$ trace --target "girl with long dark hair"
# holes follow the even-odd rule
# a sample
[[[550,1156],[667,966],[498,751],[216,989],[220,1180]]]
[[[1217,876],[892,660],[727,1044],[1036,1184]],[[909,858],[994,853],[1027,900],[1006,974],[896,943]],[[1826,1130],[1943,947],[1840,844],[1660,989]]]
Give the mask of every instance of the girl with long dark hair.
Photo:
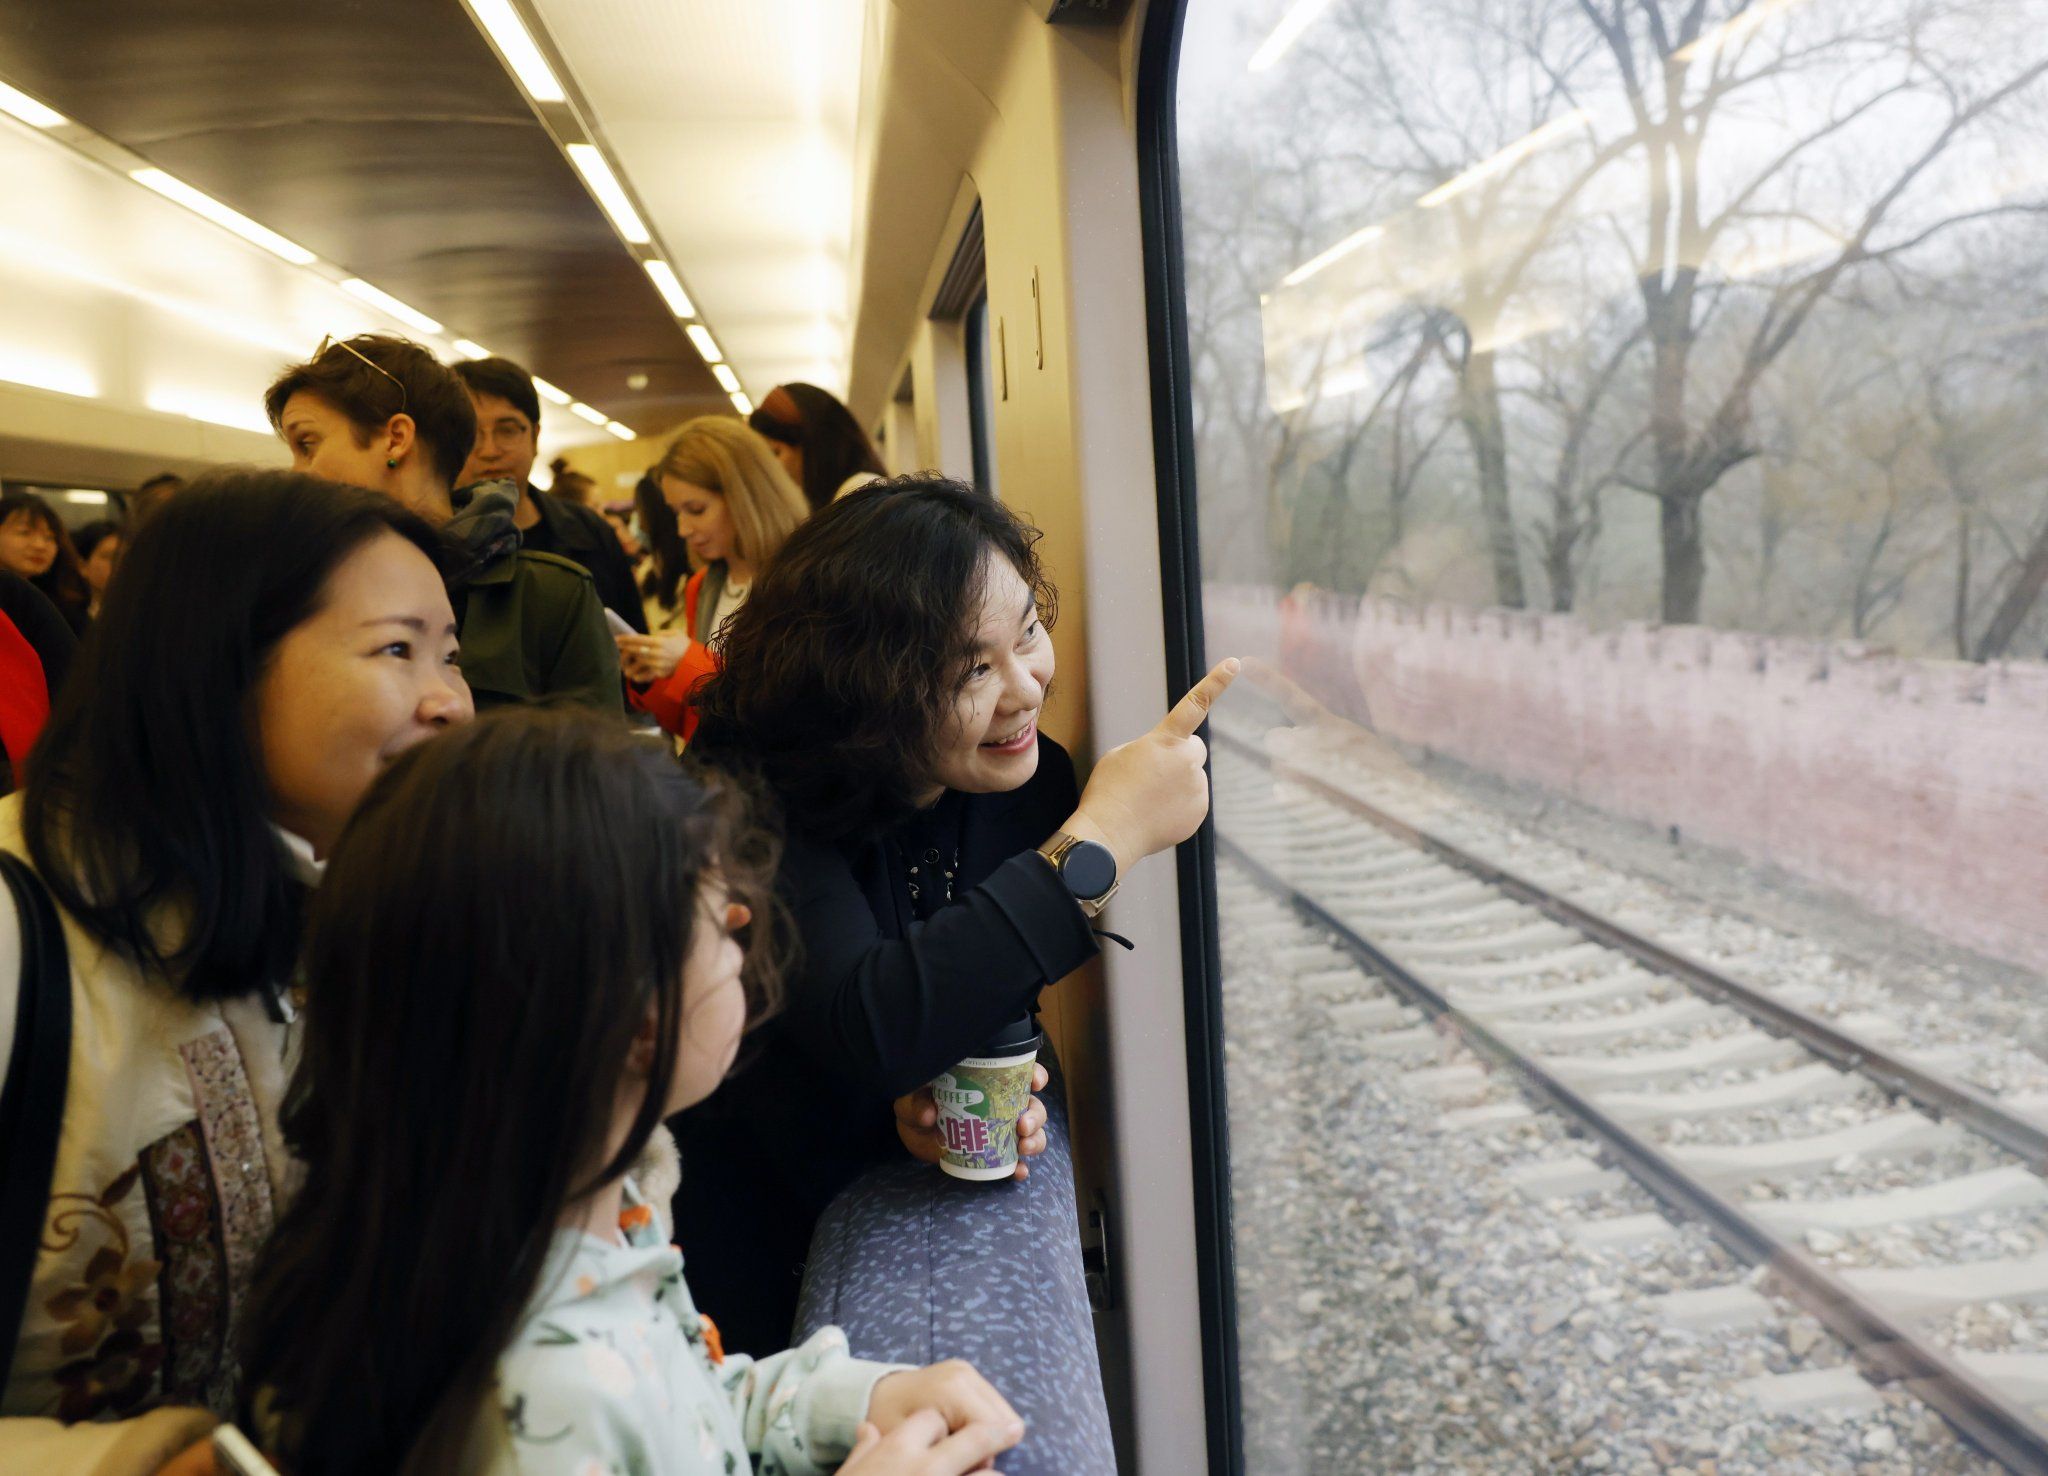
[[[277,1120],[299,1001],[292,985],[305,898],[350,811],[382,766],[470,713],[434,532],[388,498],[282,470],[210,474],[164,505],[138,533],[27,764],[24,792],[0,802],[0,850],[28,865],[0,888],[0,1023],[23,1019],[18,993],[69,1014],[68,1074],[51,1097],[34,1097],[36,1060],[5,1056],[9,1098],[47,1103],[26,1115],[56,1126],[54,1153],[37,1166],[1,1143],[10,1207],[21,1190],[42,1196],[17,1247],[11,1212],[0,1235],[0,1270],[26,1280],[19,1325],[0,1330],[8,1372],[0,1407],[0,1469],[150,1474],[234,1408],[238,1374],[228,1333],[254,1258],[291,1183]],[[25,981],[24,958],[50,966]]]
[[[373,788],[338,845],[309,925],[307,1041],[283,1123],[307,1176],[264,1256],[244,1327],[251,1425],[297,1476],[337,1473],[564,1473],[626,1469],[686,1476],[759,1468],[796,1476],[833,1467],[861,1442],[861,1420],[878,1427],[843,1469],[861,1476],[970,1471],[1022,1433],[1001,1397],[962,1366],[909,1371],[853,1360],[836,1328],[762,1361],[715,1355],[671,1245],[632,1171],[666,1115],[711,1093],[732,1062],[747,1020],[770,1005],[773,971],[738,947],[769,855],[731,797],[691,779],[666,757],[593,715],[512,710],[406,755]]]
[[[90,622],[95,593],[87,582],[79,555],[63,522],[39,495],[16,490],[0,496],[0,566],[28,580],[55,605],[76,633],[82,636]]]
[[[657,479],[652,473],[642,476],[634,488],[634,517],[639,536],[649,559],[639,587],[645,600],[650,632],[665,629],[681,612],[680,590],[692,571],[687,546],[679,530],[676,513],[669,504]]]
[[[1206,813],[1208,792],[1196,727],[1235,669],[1225,662],[1151,733],[1102,755],[1083,794],[1065,751],[1037,731],[1056,667],[1049,631],[1056,600],[1034,549],[1039,534],[993,498],[943,478],[901,478],[854,492],[813,516],[795,531],[728,628],[724,667],[698,694],[701,725],[691,752],[706,764],[755,772],[782,807],[789,833],[777,889],[789,902],[800,946],[785,1009],[728,1091],[678,1124],[693,1190],[676,1201],[680,1243],[705,1277],[707,1306],[739,1347],[771,1346],[791,1325],[809,1234],[828,1200],[865,1166],[901,1152],[892,1105],[1034,1009],[1039,992],[1095,954],[1092,917],[1133,864],[1190,836]],[[905,1143],[935,1159],[929,1102],[905,1104]],[[1043,1149],[1043,1108],[1033,1100],[1017,1130],[1024,1153]],[[807,1144],[800,1168],[770,1149],[794,1133]]]
[[[865,431],[844,404],[829,392],[808,383],[794,382],[773,388],[749,417],[749,427],[769,441],[785,470],[799,484],[810,507],[816,511],[856,488],[888,475]]]

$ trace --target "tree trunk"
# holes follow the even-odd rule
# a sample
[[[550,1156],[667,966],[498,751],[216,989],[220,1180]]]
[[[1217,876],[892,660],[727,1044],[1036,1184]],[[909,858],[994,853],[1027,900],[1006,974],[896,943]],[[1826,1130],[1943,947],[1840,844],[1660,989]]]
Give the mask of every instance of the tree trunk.
[[[1551,540],[1546,550],[1546,568],[1550,589],[1550,608],[1555,613],[1570,613],[1574,607],[1576,594],[1572,539],[1559,534]]]
[[[2028,549],[2016,573],[2012,584],[1999,604],[1975,652],[1977,661],[1988,661],[2002,657],[2035,605],[2044,586],[2048,586],[2048,521],[2044,521]]]
[[[1660,498],[1660,529],[1663,570],[1661,617],[1666,624],[1698,624],[1704,581],[1704,553],[1701,532],[1701,496],[1683,488]]]
[[[1682,273],[1683,281],[1673,290],[1645,291],[1647,332],[1652,344],[1650,427],[1656,493],[1659,504],[1662,559],[1661,617],[1666,623],[1697,624],[1704,581],[1704,559],[1700,522],[1702,491],[1690,486],[1686,402],[1691,336],[1690,273]]]
[[[1519,555],[1509,498],[1505,432],[1493,351],[1473,349],[1467,356],[1459,374],[1459,414],[1472,448],[1479,484],[1481,511],[1494,578],[1496,603],[1507,608],[1524,608],[1526,600],[1519,564]]]
[[[1953,640],[1958,659],[1968,659],[1967,631],[1969,623],[1972,523],[1970,506],[1966,503],[1957,508],[1957,565],[1952,617]]]

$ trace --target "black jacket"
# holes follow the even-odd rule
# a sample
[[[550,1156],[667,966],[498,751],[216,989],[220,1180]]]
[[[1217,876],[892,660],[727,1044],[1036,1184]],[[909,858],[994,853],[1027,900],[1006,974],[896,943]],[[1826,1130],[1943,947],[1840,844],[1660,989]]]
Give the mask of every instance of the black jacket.
[[[525,494],[534,501],[541,519],[533,528],[522,530],[522,547],[528,550],[554,554],[581,565],[591,574],[601,603],[643,634],[647,629],[643,606],[630,564],[610,524],[595,510],[527,485]]]
[[[6,571],[0,571],[0,613],[12,622],[35,651],[42,664],[48,693],[53,701],[66,679],[79,640],[64,613],[30,581]]]
[[[829,1199],[867,1166],[902,1157],[890,1103],[978,1048],[987,1037],[1036,1006],[1037,994],[1097,952],[1089,921],[1036,849],[1073,812],[1078,796],[1071,759],[1043,735],[1034,779],[1006,794],[961,796],[955,900],[920,923],[913,914],[899,832],[829,843],[806,834],[793,815],[776,890],[792,916],[798,944],[781,1012],[742,1047],[741,1066],[710,1100],[674,1120],[685,1172],[674,1203],[676,1231],[700,1307],[719,1324],[728,1348],[762,1354],[788,1346],[806,1246]]]

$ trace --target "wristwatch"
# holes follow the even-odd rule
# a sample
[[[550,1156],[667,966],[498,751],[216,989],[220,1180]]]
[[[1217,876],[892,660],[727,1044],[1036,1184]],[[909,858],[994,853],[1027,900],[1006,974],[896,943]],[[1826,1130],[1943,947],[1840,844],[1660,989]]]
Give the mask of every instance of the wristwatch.
[[[1093,918],[1099,915],[1120,886],[1115,856],[1107,846],[1059,831],[1038,849],[1059,876],[1086,916]]]

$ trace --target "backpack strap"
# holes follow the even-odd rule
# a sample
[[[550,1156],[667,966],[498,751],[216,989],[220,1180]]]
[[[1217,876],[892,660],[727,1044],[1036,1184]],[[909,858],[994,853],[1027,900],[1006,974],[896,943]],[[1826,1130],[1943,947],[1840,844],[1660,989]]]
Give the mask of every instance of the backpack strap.
[[[48,1203],[66,1097],[72,1032],[72,1001],[68,952],[58,915],[42,882],[21,858],[0,850],[0,867],[19,918],[22,962],[12,1047],[0,1096],[0,1161],[8,1166],[0,1187],[0,1390],[5,1390],[29,1293]]]

